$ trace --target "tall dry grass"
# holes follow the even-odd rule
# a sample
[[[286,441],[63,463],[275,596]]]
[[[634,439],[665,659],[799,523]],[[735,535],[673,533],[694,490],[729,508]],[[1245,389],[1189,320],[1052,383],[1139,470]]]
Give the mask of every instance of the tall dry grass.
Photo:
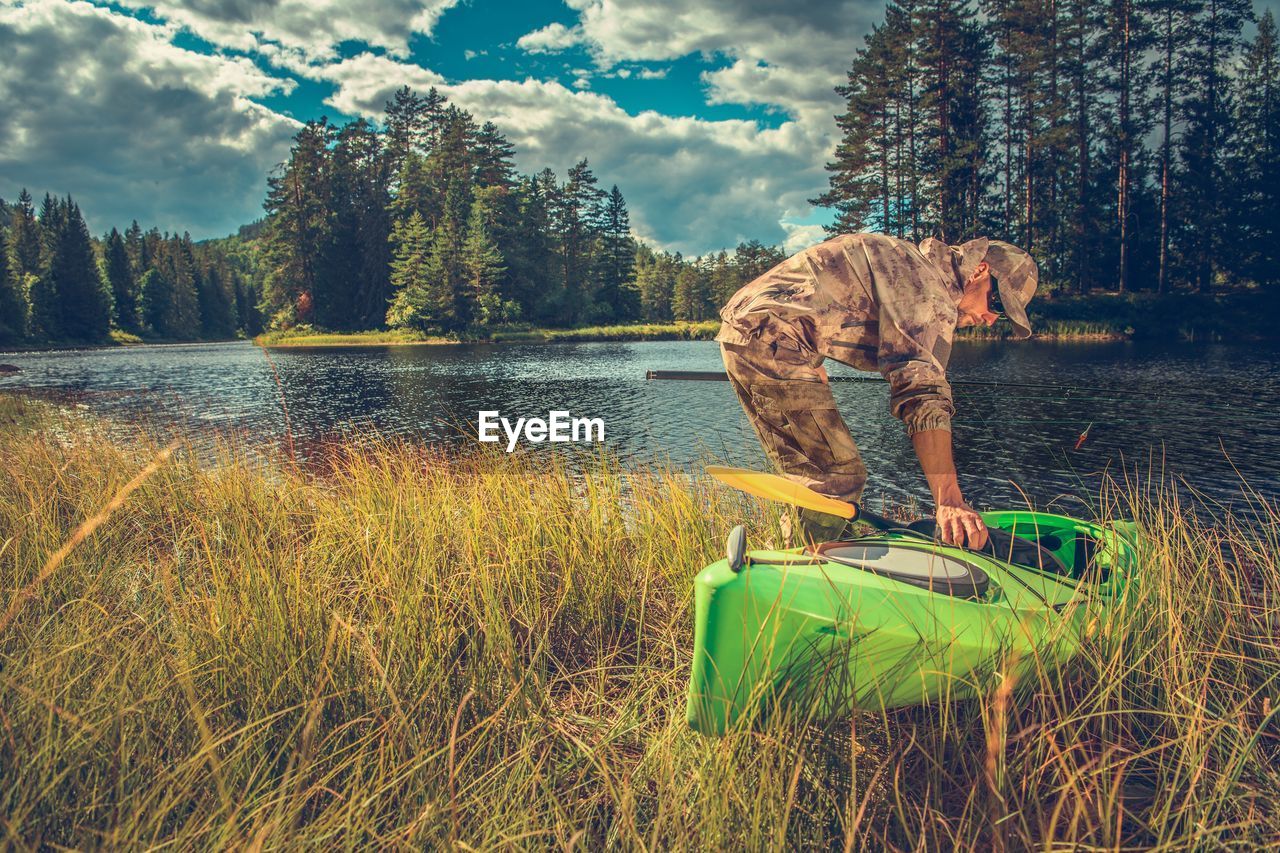
[[[780,721],[711,741],[689,731],[682,719],[691,643],[691,577],[718,555],[724,532],[757,505],[672,471],[620,469],[604,461],[573,470],[545,455],[452,457],[397,443],[333,450],[320,466],[260,465],[232,447],[205,463],[180,450],[137,483],[161,448],[106,439],[93,426],[49,414],[36,423],[25,417],[0,429],[0,586],[12,617],[0,633],[0,833],[13,848],[203,846],[762,848],[811,847],[922,849],[1051,847],[1256,848],[1280,836],[1276,708],[1280,702],[1275,515],[1260,531],[1199,526],[1168,499],[1146,494],[1137,508],[1153,542],[1129,604],[1101,619],[1076,664],[1017,685],[993,673],[982,700],[800,726]],[[134,492],[50,572],[49,559],[133,480]],[[772,513],[754,512],[753,544],[776,538]]]

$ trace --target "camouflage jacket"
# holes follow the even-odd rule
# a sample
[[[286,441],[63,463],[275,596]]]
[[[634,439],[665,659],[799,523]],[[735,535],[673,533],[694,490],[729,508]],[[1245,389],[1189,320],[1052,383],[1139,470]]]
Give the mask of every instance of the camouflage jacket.
[[[952,248],[930,237],[919,245],[872,232],[837,236],[793,256],[738,290],[721,311],[723,324],[716,340],[736,345],[773,344],[807,355],[813,368],[829,357],[861,370],[879,371],[890,384],[890,411],[906,425],[909,434],[928,429],[950,429],[954,407],[946,370],[958,317],[957,307],[965,280],[985,254],[985,239]]]

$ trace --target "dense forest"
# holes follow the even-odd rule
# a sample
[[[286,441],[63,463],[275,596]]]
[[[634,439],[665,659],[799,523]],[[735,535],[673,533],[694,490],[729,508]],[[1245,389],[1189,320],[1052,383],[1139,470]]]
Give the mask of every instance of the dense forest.
[[[828,191],[813,202],[837,211],[832,233],[872,229],[916,240],[933,235],[954,243],[979,234],[1006,239],[1033,251],[1048,290],[1060,293],[1277,289],[1280,217],[1280,55],[1273,16],[1263,15],[1251,40],[1243,36],[1253,14],[1248,0],[903,0],[891,3],[849,69]],[[310,121],[297,133],[287,161],[268,177],[264,219],[227,238],[200,242],[137,225],[92,238],[75,200],[45,197],[38,212],[25,189],[11,205],[0,199],[0,343],[98,341],[107,337],[176,340],[223,338],[303,325],[338,331],[398,328],[461,336],[522,324],[549,326],[710,319],[730,293],[783,258],[780,250],[754,241],[696,259],[655,251],[631,237],[626,201],[617,185],[605,192],[584,158],[561,179],[550,169],[523,176],[513,167],[514,149],[491,122],[480,122],[433,89],[423,95],[402,87],[388,103],[382,123]]]
[[[1080,294],[1095,289],[1209,292],[1224,285],[1275,285],[1280,276],[1280,69],[1276,24],[1269,10],[1259,19],[1253,39],[1243,37],[1253,15],[1249,0],[982,0],[977,5],[967,0],[901,0],[887,6],[885,19],[867,38],[840,89],[848,108],[837,120],[843,136],[830,165],[830,190],[813,202],[839,211],[832,231],[879,230],[916,240],[936,234],[954,243],[979,234],[1006,239],[1032,251],[1041,265],[1042,281]]]
[[[323,119],[309,123],[297,134],[289,161],[270,179],[259,252],[263,307],[275,326],[307,323],[330,330],[364,330],[388,326],[446,333],[476,332],[501,324],[524,323],[553,327],[646,320],[703,319],[714,315],[716,301],[781,258],[781,253],[752,242],[734,251],[693,261],[654,252],[632,238],[626,201],[617,185],[603,191],[585,158],[572,167],[562,181],[551,169],[520,176],[513,166],[514,149],[491,122],[480,123],[432,89],[423,96],[402,87],[388,103],[381,129],[361,119],[336,128]]]
[[[172,235],[153,228],[145,233],[135,220],[123,233],[114,228],[100,240],[91,237],[79,207],[70,196],[60,200],[46,195],[37,213],[31,197],[24,189],[12,205],[0,198],[0,343],[103,342],[111,333],[118,340],[149,338],[167,340],[222,339],[261,331],[258,300],[247,257],[230,250],[223,241],[194,243],[188,235]]]

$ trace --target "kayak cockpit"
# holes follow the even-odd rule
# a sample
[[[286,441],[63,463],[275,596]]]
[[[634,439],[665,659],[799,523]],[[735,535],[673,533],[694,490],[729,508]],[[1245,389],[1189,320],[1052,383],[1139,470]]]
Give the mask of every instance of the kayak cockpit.
[[[942,553],[933,548],[880,541],[829,542],[818,546],[812,552],[824,560],[858,568],[936,593],[968,599],[980,598],[986,591],[990,583],[989,577],[979,566],[954,554]]]

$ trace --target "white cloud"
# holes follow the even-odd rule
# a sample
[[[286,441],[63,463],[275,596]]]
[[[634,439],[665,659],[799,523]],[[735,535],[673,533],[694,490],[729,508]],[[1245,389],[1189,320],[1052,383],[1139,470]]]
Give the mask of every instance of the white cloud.
[[[800,225],[783,221],[782,225],[787,231],[787,236],[783,243],[783,250],[789,254],[794,254],[827,239],[827,235],[823,226],[814,224]]]
[[[637,76],[641,79],[649,80],[652,79],[663,79],[667,77],[670,68],[651,69],[649,68],[641,68]]]
[[[838,73],[824,85],[815,85],[815,72],[792,67],[768,65],[760,61],[738,59],[729,67],[703,72],[700,77],[707,86],[707,103],[714,104],[758,105],[784,111],[816,127],[827,127],[834,134],[834,115],[842,110],[842,102],[833,89],[840,77]]]
[[[348,0],[157,0],[120,0],[127,7],[150,10],[171,23],[185,28],[215,45],[243,51],[255,50],[270,44],[299,53],[310,61],[335,58],[335,46],[345,41],[361,42],[399,57],[408,56],[408,41],[413,34],[430,34],[443,13],[458,4],[460,0],[383,0],[377,3],[352,2]]]
[[[842,105],[833,88],[841,82],[857,48],[863,44],[863,35],[885,14],[881,0],[794,0],[785,4],[770,0],[647,0],[643,3],[620,3],[609,0],[567,0],[568,5],[579,12],[580,22],[572,28],[553,25],[576,34],[572,44],[586,44],[603,69],[625,62],[666,61],[698,53],[707,58],[726,57],[730,66],[703,73],[708,103],[772,107],[797,119],[834,130],[832,117]],[[559,49],[551,39],[540,50]]]
[[[222,235],[261,215],[266,173],[285,157],[297,123],[254,102],[253,98],[292,88],[293,82],[269,77],[248,60],[202,55],[171,45],[172,27],[154,26],[85,3],[36,0],[20,6],[0,6],[0,55],[5,56],[0,82],[0,187],[7,198],[25,185],[37,196],[46,192],[75,195],[95,231],[126,226],[132,218],[170,230],[189,230],[197,237]]]
[[[837,68],[843,71],[871,24],[883,17],[884,5],[878,0],[792,0],[786,4],[771,0],[648,0],[644,3],[621,3],[610,0],[567,0],[567,5],[579,12],[583,38],[594,44],[608,62],[674,59],[694,53],[719,54],[783,65],[808,66],[826,65],[829,59],[838,59]]]
[[[411,63],[402,63],[386,57],[368,53],[364,53],[335,63],[311,68],[307,71],[312,78],[337,83],[337,90],[325,101],[346,115],[362,115],[381,120],[386,100],[390,100],[395,90],[407,85],[416,91],[425,92],[432,87],[442,88],[446,81],[441,75]]]
[[[793,0],[785,4],[770,0],[647,0],[643,3],[623,3],[612,0],[565,0],[580,18],[574,26],[555,25],[566,46],[585,45],[603,73],[626,63],[663,62],[698,54],[706,61],[724,64],[701,73],[707,104],[760,107],[789,117],[780,129],[802,141],[794,151],[768,152],[770,157],[754,157],[749,149],[731,152],[709,148],[718,157],[731,157],[750,174],[756,174],[772,196],[773,221],[752,235],[767,240],[785,237],[791,246],[818,235],[817,226],[788,226],[787,216],[807,216],[811,209],[805,200],[826,190],[827,176],[822,168],[838,138],[833,116],[842,110],[842,101],[835,92],[866,32],[885,14],[881,0]],[[723,199],[706,199],[731,222],[740,214],[739,182],[726,175],[731,184]],[[563,47],[545,28],[527,36],[518,44],[535,43],[542,53]],[[641,80],[664,76],[667,69],[642,69],[636,74]],[[733,172],[732,160],[706,172],[707,176]],[[757,211],[763,204],[755,201],[748,208]],[[702,156],[681,151],[679,156]]]
[[[540,29],[521,36],[517,41],[517,46],[530,53],[549,53],[563,50],[581,43],[583,38],[581,26],[575,26],[571,28],[559,23],[552,23]]]

